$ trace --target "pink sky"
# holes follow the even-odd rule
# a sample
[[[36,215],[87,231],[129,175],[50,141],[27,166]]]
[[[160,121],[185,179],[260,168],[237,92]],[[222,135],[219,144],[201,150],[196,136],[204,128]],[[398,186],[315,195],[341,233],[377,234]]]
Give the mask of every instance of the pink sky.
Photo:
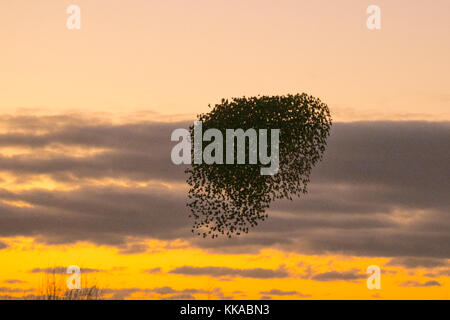
[[[450,120],[450,58],[450,1],[444,0],[432,1],[271,1],[113,1],[98,0],[54,1],[44,0],[37,2],[19,0],[0,2],[0,36],[2,43],[0,66],[0,110],[5,114],[25,108],[63,112],[70,110],[109,111],[129,114],[134,111],[147,110],[167,115],[183,114],[190,118],[223,98],[246,95],[295,93],[305,92],[319,97],[329,105],[335,120],[405,119]],[[380,32],[366,29],[366,9],[371,3],[381,6],[382,26]],[[82,28],[78,32],[66,29],[67,8],[72,3],[81,7]]]

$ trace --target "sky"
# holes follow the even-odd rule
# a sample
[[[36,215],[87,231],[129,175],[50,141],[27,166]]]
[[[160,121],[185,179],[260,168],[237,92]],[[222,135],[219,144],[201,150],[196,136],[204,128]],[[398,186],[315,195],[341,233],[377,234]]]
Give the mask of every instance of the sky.
[[[87,283],[101,287],[108,298],[189,299],[399,299],[448,299],[450,263],[449,171],[450,113],[450,23],[450,1],[330,1],[104,1],[6,1],[0,1],[0,298],[37,297],[50,272],[78,264]],[[186,200],[185,167],[172,165],[170,133],[177,128],[187,128],[197,117],[223,98],[244,96],[294,94],[304,92],[317,97],[329,105],[334,123],[323,161],[313,169],[308,194],[292,201],[276,201],[268,211],[270,218],[248,234],[234,239],[201,239],[191,235]],[[381,7],[381,30],[366,29],[366,8],[373,3]],[[81,8],[81,30],[68,30],[66,8],[73,3]],[[368,290],[366,268],[372,264],[381,267],[381,290]]]

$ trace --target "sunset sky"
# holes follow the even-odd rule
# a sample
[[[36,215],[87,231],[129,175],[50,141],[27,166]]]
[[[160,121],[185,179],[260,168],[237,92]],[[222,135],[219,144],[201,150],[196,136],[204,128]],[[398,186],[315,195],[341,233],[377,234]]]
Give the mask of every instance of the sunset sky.
[[[0,10],[0,298],[38,296],[49,269],[63,270],[71,265],[79,265],[88,284],[102,287],[108,298],[195,299],[448,299],[450,280],[450,150],[450,0],[421,1],[302,0],[290,1],[184,1],[104,0],[42,1],[2,0]],[[172,165],[170,133],[177,128],[187,128],[201,114],[223,98],[246,96],[295,94],[304,92],[319,98],[329,106],[334,123],[323,161],[313,170],[308,194],[292,201],[276,201],[268,211],[270,218],[241,238],[207,240],[193,236],[186,201],[185,167]],[[381,7],[382,30],[367,30],[367,7],[373,4]],[[66,8],[73,3],[81,7],[81,30],[68,30]],[[366,267],[378,264],[382,273],[380,290],[368,290]]]

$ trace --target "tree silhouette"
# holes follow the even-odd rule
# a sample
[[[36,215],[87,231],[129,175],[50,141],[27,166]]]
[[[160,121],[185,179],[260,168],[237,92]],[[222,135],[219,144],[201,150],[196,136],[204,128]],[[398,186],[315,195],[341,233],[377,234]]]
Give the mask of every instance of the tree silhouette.
[[[279,171],[274,175],[261,175],[260,170],[264,166],[258,159],[258,164],[193,164],[186,171],[188,175],[187,183],[190,187],[187,205],[190,209],[190,217],[194,218],[192,232],[198,235],[216,237],[221,234],[229,237],[246,233],[260,222],[268,218],[266,210],[274,199],[289,199],[307,192],[310,173],[314,165],[321,160],[332,123],[328,107],[317,98],[304,94],[277,96],[266,96],[234,98],[229,101],[224,99],[208,113],[199,115],[198,120],[203,122],[203,132],[210,128],[219,129],[225,138],[225,129],[269,129],[280,129],[279,146]],[[194,126],[190,128],[192,142],[194,135]],[[249,143],[246,143],[246,156],[249,151]],[[209,143],[203,142],[203,147]]]

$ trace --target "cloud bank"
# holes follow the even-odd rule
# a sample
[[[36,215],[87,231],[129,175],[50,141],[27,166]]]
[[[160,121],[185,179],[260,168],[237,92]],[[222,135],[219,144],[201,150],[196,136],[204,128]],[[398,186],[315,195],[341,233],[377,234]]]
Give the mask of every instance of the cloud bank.
[[[174,166],[170,159],[171,147],[170,134],[174,128],[187,128],[190,124],[186,122],[170,123],[154,123],[150,122],[115,124],[74,116],[48,117],[5,117],[1,119],[0,150],[0,169],[4,177],[12,177],[14,184],[25,184],[41,177],[48,177],[54,182],[69,186],[69,190],[42,188],[13,189],[5,178],[0,179],[0,237],[31,236],[47,243],[68,243],[83,241],[124,247],[129,237],[168,240],[181,239],[190,241],[192,245],[214,251],[246,252],[269,246],[304,253],[338,253],[366,256],[379,256],[442,259],[450,259],[450,181],[449,177],[450,149],[450,124],[434,122],[375,122],[337,123],[333,127],[324,159],[313,171],[308,194],[293,201],[276,201],[269,211],[269,219],[241,238],[208,240],[193,238],[189,231],[191,223],[187,217],[184,166]],[[140,246],[127,249],[131,253],[146,250]],[[105,183],[101,181],[118,181],[121,183]],[[407,265],[412,262],[404,260],[402,264]],[[18,207],[13,203],[26,203]],[[6,246],[0,242],[0,249]],[[11,153],[7,150],[20,150]]]

